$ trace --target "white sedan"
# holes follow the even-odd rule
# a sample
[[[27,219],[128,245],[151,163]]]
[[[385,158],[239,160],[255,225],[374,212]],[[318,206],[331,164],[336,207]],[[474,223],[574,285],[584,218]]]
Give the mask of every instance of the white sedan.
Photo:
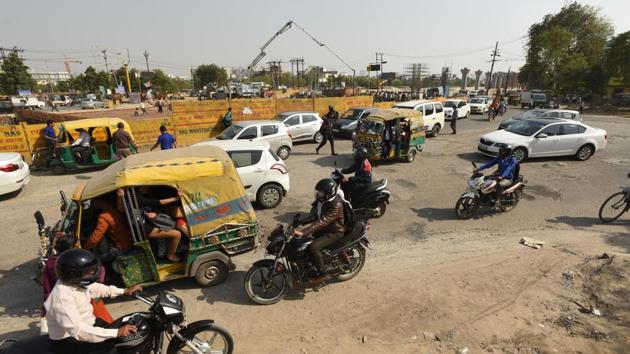
[[[511,145],[516,159],[522,161],[527,158],[561,156],[569,156],[573,155],[579,160],[584,161],[591,157],[595,152],[605,149],[607,142],[607,131],[592,127],[582,123],[560,119],[536,119],[521,120],[505,129],[492,132],[482,136],[478,145],[478,150],[485,155],[496,156],[500,147],[506,144]]]
[[[6,153],[0,153],[0,195],[11,193],[20,190],[29,182],[30,174],[30,170],[27,163],[23,159],[22,154],[11,152]]]
[[[471,111],[471,107],[466,100],[448,100],[444,102],[445,120],[451,120],[453,113],[454,109],[457,109],[458,115],[458,119],[469,118]]]

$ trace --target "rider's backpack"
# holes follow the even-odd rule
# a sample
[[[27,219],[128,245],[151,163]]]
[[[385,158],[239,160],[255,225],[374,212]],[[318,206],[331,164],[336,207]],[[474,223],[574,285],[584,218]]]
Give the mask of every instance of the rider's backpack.
[[[352,231],[354,227],[354,221],[355,217],[354,216],[354,212],[351,205],[348,201],[343,200],[342,202],[343,206],[344,218],[344,228],[346,233],[348,233]]]

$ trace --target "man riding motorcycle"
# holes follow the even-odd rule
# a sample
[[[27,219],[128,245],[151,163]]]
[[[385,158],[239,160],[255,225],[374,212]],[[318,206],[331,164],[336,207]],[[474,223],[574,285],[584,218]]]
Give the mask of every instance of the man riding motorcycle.
[[[299,237],[304,237],[313,235],[315,239],[309,247],[309,252],[310,258],[317,272],[316,277],[324,276],[326,271],[321,250],[326,247],[340,240],[344,237],[345,232],[344,221],[345,223],[343,201],[337,193],[337,187],[335,181],[330,178],[319,180],[315,187],[315,197],[310,214],[304,219],[300,220],[301,225],[310,224],[301,230],[296,230],[295,235]]]
[[[499,205],[500,196],[506,188],[512,185],[514,178],[519,177],[514,175],[518,165],[518,162],[512,154],[512,147],[506,144],[500,147],[498,154],[496,158],[481,166],[475,172],[483,170],[496,165],[499,167],[495,173],[497,181],[495,188],[495,203]]]
[[[344,192],[346,199],[351,200],[353,192],[362,188],[371,183],[372,181],[371,165],[368,159],[368,151],[364,146],[360,146],[354,151],[353,155],[355,162],[351,167],[340,170],[344,174],[354,173],[355,177],[350,177],[348,181],[342,184],[341,188]]]

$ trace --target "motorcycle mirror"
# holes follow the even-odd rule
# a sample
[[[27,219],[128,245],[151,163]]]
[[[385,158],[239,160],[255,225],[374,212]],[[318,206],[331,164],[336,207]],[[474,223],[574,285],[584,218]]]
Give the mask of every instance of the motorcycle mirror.
[[[68,204],[66,195],[65,195],[64,191],[60,191],[60,195],[61,203],[60,207],[62,215],[65,214]]]
[[[477,166],[475,162],[473,161],[471,162],[474,168],[477,169]]]
[[[34,216],[40,230],[44,228],[45,226],[45,221],[43,216],[41,212],[39,210],[34,213]]]

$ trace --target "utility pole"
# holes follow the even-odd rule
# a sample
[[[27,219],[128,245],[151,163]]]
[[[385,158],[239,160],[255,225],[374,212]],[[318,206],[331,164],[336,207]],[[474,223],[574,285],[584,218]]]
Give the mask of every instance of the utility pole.
[[[17,53],[21,53],[24,52],[24,49],[21,49],[16,46],[12,47],[14,48],[6,48],[0,47],[0,58],[2,58],[3,63],[6,59],[5,50],[7,51],[11,51],[17,54]]]
[[[149,65],[149,61],[148,63],[149,57],[149,52],[145,50],[143,54],[145,58],[146,64],[147,72],[150,72]]]
[[[109,67],[107,59],[108,58],[107,53],[107,49],[105,49],[100,52],[103,54],[106,70],[106,71],[108,78],[108,84],[109,88],[107,89],[111,88],[111,80]]]
[[[195,89],[194,72],[194,70],[192,66],[191,65],[190,74],[191,72],[191,77],[192,91],[194,94]]]
[[[508,82],[510,78],[511,66],[510,66],[508,70],[505,82],[504,89],[504,94],[507,93],[508,83]]]
[[[498,52],[498,40],[495,45],[495,48],[491,55],[492,56],[491,67],[488,81],[486,84],[486,89],[489,90],[491,86],[492,76],[494,66],[496,61],[496,57],[500,57],[500,55]]]

